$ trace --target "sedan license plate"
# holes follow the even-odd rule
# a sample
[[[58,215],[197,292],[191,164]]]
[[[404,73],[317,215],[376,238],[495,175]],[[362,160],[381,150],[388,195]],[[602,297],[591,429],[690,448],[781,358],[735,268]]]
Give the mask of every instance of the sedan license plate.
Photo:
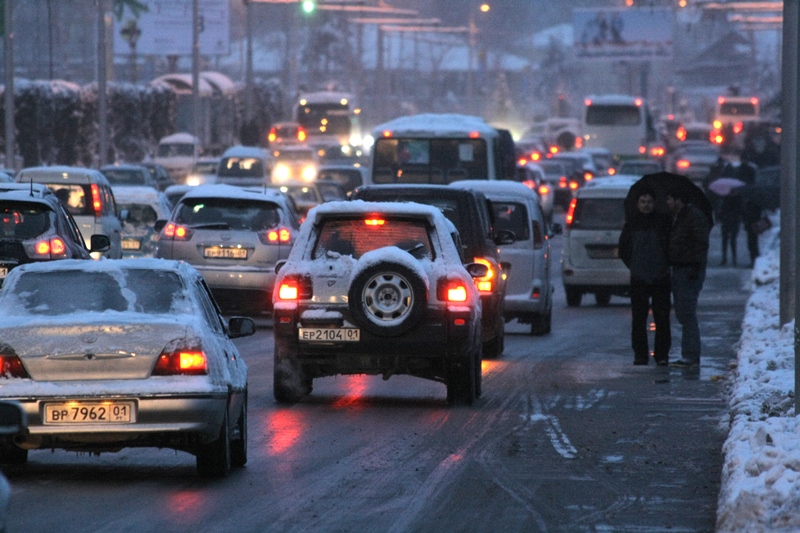
[[[122,249],[127,250],[139,250],[141,246],[140,240],[132,239],[123,239],[121,243]]]
[[[45,404],[45,424],[72,424],[117,423],[123,424],[134,423],[136,419],[134,401],[110,401],[108,402],[77,402],[49,403]]]
[[[311,342],[319,341],[324,342],[356,342],[360,341],[360,329],[356,328],[299,328],[299,340]]]
[[[226,248],[214,246],[205,248],[204,253],[204,257],[209,258],[238,259],[247,259],[247,249],[243,248]]]

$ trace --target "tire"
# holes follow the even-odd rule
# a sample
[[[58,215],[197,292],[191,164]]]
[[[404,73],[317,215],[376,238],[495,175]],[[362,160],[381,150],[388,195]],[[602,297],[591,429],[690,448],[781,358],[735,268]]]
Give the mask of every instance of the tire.
[[[196,463],[198,472],[202,477],[209,478],[222,478],[227,476],[230,471],[232,460],[229,421],[228,413],[226,408],[218,438],[211,442],[200,446],[196,455]]]
[[[538,336],[546,335],[551,332],[552,312],[552,307],[546,313],[534,315],[531,325],[531,335]]]
[[[28,450],[20,448],[14,444],[10,437],[5,439],[0,440],[0,464],[13,465],[21,465],[26,463],[28,459]]]
[[[449,364],[447,382],[447,401],[449,405],[473,405],[476,395],[476,380],[475,367],[476,357],[471,349],[468,355],[450,359]]]
[[[412,329],[425,317],[427,302],[427,286],[424,280],[414,271],[402,264],[389,261],[384,261],[365,269],[354,279],[348,292],[349,305],[353,320],[363,329],[373,335],[384,337],[392,337],[400,335]]]
[[[565,287],[567,306],[570,307],[580,307],[582,298],[582,293],[577,289],[569,287]]]
[[[248,428],[247,409],[248,407],[247,392],[245,392],[245,400],[236,425],[237,431],[239,438],[231,442],[231,465],[236,468],[243,467],[247,462],[247,450]]]
[[[482,350],[473,350],[474,356],[474,364],[473,362],[475,373],[475,398],[477,399],[482,396]],[[480,343],[476,344],[480,346]]]
[[[599,291],[594,294],[597,306],[604,307],[609,305],[611,297],[611,293],[606,291]]]
[[[273,381],[273,394],[276,401],[280,404],[294,404],[312,391],[312,380],[305,378],[302,368],[297,358],[281,356],[280,351],[275,345],[274,354]]]

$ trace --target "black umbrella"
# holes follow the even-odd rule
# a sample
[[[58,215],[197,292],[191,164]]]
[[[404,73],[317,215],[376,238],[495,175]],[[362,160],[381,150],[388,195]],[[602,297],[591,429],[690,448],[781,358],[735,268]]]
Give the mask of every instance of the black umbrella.
[[[685,176],[663,171],[645,175],[632,185],[625,199],[626,213],[626,221],[638,210],[637,205],[639,197],[644,190],[650,189],[655,195],[655,208],[657,212],[670,213],[666,200],[668,192],[677,189],[685,192],[688,201],[700,209],[708,218],[709,226],[713,226],[714,222],[712,205],[703,190],[692,182],[692,180]]]

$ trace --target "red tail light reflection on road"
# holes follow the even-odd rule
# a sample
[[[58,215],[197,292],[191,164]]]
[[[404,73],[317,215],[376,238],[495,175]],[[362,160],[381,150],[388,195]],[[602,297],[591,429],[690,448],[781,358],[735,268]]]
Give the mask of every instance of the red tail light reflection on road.
[[[287,410],[274,411],[268,416],[267,421],[268,430],[267,434],[270,435],[267,446],[267,453],[271,456],[276,456],[284,454],[288,452],[292,449],[306,429],[307,424],[302,419],[298,413]]]

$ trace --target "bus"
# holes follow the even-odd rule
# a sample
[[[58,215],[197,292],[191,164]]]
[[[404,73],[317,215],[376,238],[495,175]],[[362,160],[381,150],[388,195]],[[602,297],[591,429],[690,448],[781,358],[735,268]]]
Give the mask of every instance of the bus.
[[[321,91],[302,94],[295,105],[294,114],[294,120],[304,128],[308,135],[307,142],[312,145],[328,146],[332,145],[347,146],[360,146],[362,141],[359,120],[360,110],[355,103],[354,96],[349,93],[328,91]]]
[[[714,129],[712,135],[713,140],[725,150],[742,150],[744,146],[745,130],[747,125],[760,122],[760,116],[759,99],[754,96],[718,96],[714,117],[712,124]]]
[[[515,168],[514,143],[509,132],[492,127],[479,117],[457,114],[422,114],[398,118],[377,126],[373,130],[374,144],[372,148],[370,165],[372,183],[413,183],[448,184],[455,181],[467,179],[497,180],[504,179],[513,179]]]
[[[585,99],[581,120],[581,127],[584,147],[606,147],[618,158],[627,159],[646,156],[650,144],[656,140],[656,134],[651,117],[644,99],[625,95],[593,95]]]

